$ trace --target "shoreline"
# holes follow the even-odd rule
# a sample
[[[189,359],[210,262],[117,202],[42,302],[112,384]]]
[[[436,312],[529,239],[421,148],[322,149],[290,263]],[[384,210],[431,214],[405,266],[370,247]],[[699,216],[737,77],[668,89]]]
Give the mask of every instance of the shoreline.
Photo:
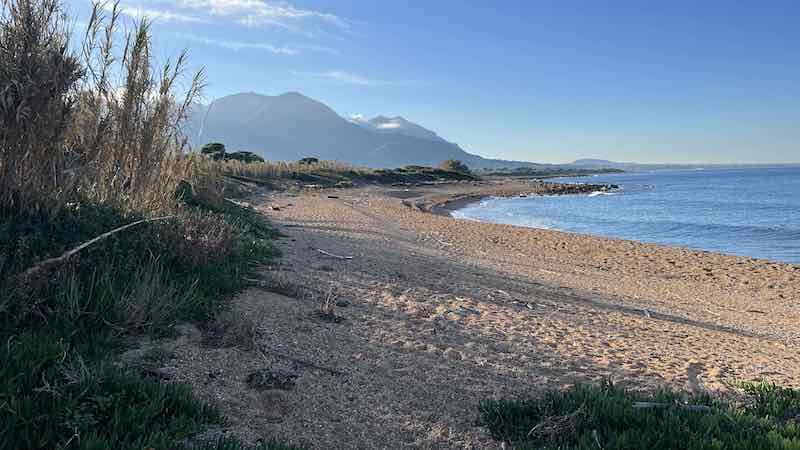
[[[190,382],[210,400],[217,400],[231,421],[231,432],[253,441],[262,436],[276,437],[310,448],[358,448],[393,447],[399,442],[415,448],[495,448],[497,444],[485,429],[475,423],[479,402],[607,379],[628,388],[650,390],[665,386],[681,390],[723,392],[737,380],[767,379],[788,387],[800,384],[800,329],[800,266],[638,242],[499,224],[459,220],[429,211],[431,205],[485,196],[530,193],[532,184],[483,182],[411,187],[369,186],[297,193],[270,193],[257,208],[287,236],[276,243],[283,256],[280,266],[265,268],[258,278],[284,287],[278,293],[255,286],[238,297],[234,307],[259,321],[258,347],[275,353],[212,352],[187,344],[176,379]],[[295,390],[257,394],[242,388],[242,375],[266,363],[298,375]],[[224,368],[224,383],[208,385],[208,368]],[[332,316],[320,316],[320,305],[333,298]],[[380,403],[382,414],[375,414],[375,405]]]
[[[458,184],[447,184],[425,189],[421,187],[398,192],[389,191],[388,195],[402,199],[403,204],[408,207],[438,215],[452,217],[452,212],[487,198],[497,197],[502,198],[524,197],[558,195],[570,195],[589,194],[593,192],[607,192],[620,188],[613,184],[596,184],[562,183],[543,181],[539,179],[530,179],[494,178],[483,181],[484,184],[473,183],[468,188]]]
[[[437,215],[454,219],[482,223],[520,227],[529,229],[549,231],[603,239],[619,240],[686,250],[761,261],[766,264],[784,264],[796,267],[800,270],[800,262],[782,260],[690,246],[679,243],[649,241],[608,234],[598,234],[560,229],[530,226],[465,218],[453,216],[453,212],[479,202],[487,198],[504,198],[573,195],[590,194],[596,192],[612,192],[620,189],[620,185],[612,184],[567,183],[551,182],[539,180],[527,180],[535,189],[533,191],[517,184],[515,179],[501,178],[494,187],[476,192],[456,188],[454,192],[450,192],[445,195],[441,194],[430,194],[420,197],[413,206],[404,200],[404,205]]]

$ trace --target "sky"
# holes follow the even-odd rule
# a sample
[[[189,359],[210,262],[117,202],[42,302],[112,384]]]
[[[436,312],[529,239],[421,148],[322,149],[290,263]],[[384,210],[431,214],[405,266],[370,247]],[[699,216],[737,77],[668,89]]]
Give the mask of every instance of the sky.
[[[800,1],[627,1],[486,1],[405,0],[397,3],[374,0],[120,0],[127,24],[147,15],[153,22],[154,55],[162,62],[186,48],[192,69],[206,70],[206,101],[242,91],[273,95],[295,90],[329,105],[342,116],[401,116],[427,127],[470,152],[489,157],[555,163],[590,157],[622,161],[677,163],[800,163]],[[89,13],[89,0],[67,1],[78,29]]]

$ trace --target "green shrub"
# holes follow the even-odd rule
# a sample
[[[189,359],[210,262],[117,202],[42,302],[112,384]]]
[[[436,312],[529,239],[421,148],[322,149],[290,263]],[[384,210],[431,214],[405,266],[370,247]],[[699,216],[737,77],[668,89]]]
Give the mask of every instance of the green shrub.
[[[173,448],[175,444],[201,429],[202,424],[221,421],[218,412],[194,398],[187,386],[150,382],[107,364],[95,363],[82,357],[77,349],[62,337],[44,332],[18,334],[0,349],[0,396],[3,406],[0,416],[0,449],[50,449],[54,448],[115,449]]]
[[[238,152],[228,153],[225,157],[226,160],[233,160],[240,161],[244,163],[249,164],[259,162],[264,163],[264,158],[254,153],[246,151],[236,151]]]
[[[226,150],[225,145],[221,143],[209,143],[204,145],[201,149],[201,154],[205,155],[214,160],[225,160]]]
[[[486,401],[480,407],[482,420],[496,439],[512,443],[516,448],[527,449],[743,449],[800,449],[800,428],[797,415],[800,407],[800,396],[796,390],[782,389],[770,384],[749,384],[744,391],[749,401],[742,404],[729,403],[706,396],[691,397],[691,405],[707,406],[707,410],[687,409],[683,394],[665,390],[649,395],[625,390],[608,383],[597,386],[580,385],[566,391],[549,391],[538,397],[523,399]],[[633,408],[634,402],[652,402],[660,404],[650,408]]]
[[[239,161],[247,164],[259,162],[263,163],[264,159],[260,156],[254,153],[247,151],[240,151],[228,153],[224,144],[220,143],[207,143],[201,149],[201,154],[202,154],[215,161]]]
[[[119,338],[134,333],[169,334],[178,320],[209,320],[222,310],[231,294],[243,288],[242,275],[274,254],[269,241],[275,234],[256,212],[232,205],[225,213],[207,211],[195,206],[171,220],[147,223],[113,236],[80,252],[71,262],[20,288],[17,282],[27,266],[55,255],[95,236],[132,220],[121,212],[88,202],[71,205],[48,220],[46,211],[6,212],[0,219],[0,254],[13,256],[3,265],[0,280],[0,341],[5,342],[0,351],[0,403],[10,407],[0,409],[0,448],[56,448],[77,434],[71,445],[75,448],[170,448],[201,425],[218,418],[180,386],[167,387],[120,371],[110,372],[108,356],[117,353],[123,341]],[[87,385],[77,384],[74,377],[89,377],[95,381]],[[136,430],[136,436],[125,430]]]

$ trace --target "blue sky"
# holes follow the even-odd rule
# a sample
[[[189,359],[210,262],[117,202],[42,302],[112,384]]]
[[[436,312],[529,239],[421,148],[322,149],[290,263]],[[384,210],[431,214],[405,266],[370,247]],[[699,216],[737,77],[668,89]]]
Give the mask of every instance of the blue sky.
[[[800,2],[795,1],[532,1],[406,1],[398,2],[329,0],[278,2],[249,0],[121,0],[128,21],[147,13],[152,19],[157,58],[162,61],[186,48],[194,68],[206,67],[209,99],[247,90],[271,95],[295,90],[326,103],[343,116],[400,115],[429,128],[471,152],[485,156],[546,162],[565,162],[584,157],[649,162],[800,162]],[[89,0],[70,0],[70,10],[81,22],[88,10]]]

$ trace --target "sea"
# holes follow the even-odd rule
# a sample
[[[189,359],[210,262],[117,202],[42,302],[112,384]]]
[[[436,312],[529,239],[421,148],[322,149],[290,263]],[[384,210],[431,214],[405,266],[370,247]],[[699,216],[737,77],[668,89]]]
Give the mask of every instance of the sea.
[[[563,182],[619,185],[619,189],[612,192],[594,192],[589,194],[514,198],[488,198],[455,211],[453,216],[458,218],[572,232],[677,246],[791,263],[800,265],[800,167],[777,167],[773,168],[751,168],[668,170],[595,175],[590,177],[557,178],[552,181]]]

